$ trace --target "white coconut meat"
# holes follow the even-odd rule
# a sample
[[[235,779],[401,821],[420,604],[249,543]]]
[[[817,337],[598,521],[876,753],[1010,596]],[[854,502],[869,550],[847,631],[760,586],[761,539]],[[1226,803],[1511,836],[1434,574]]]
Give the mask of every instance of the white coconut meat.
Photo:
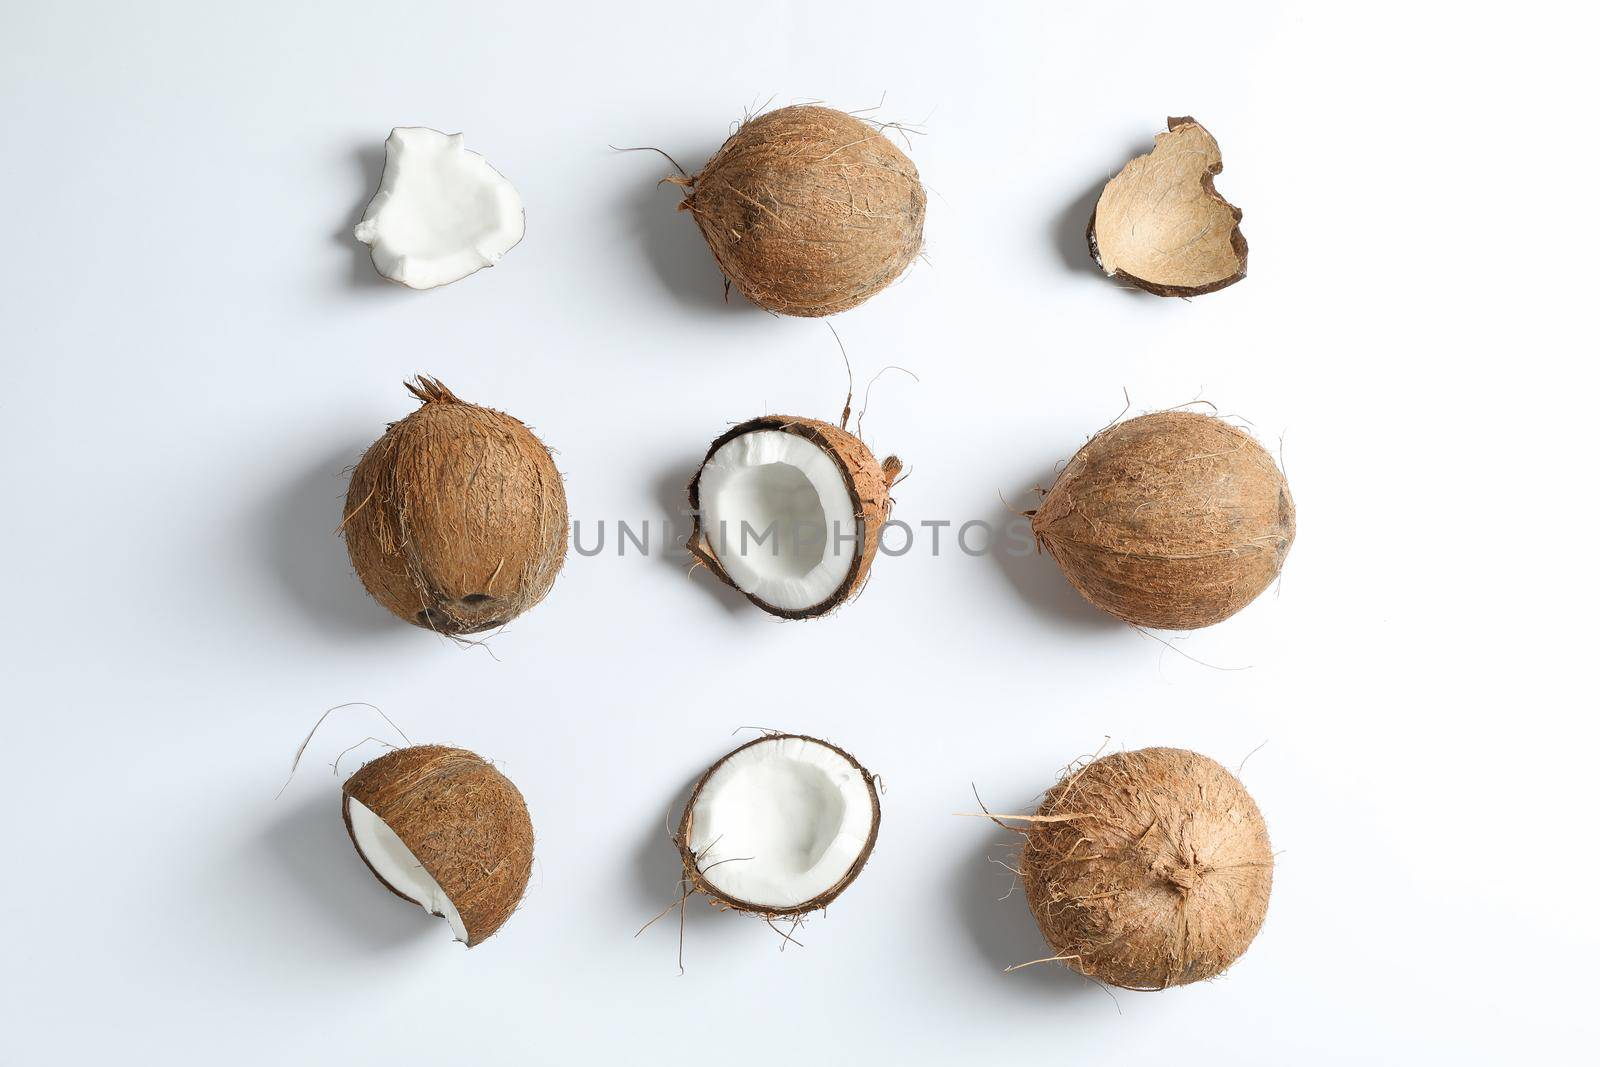
[[[468,935],[458,910],[441,887],[388,825],[371,810],[353,798],[346,798],[348,819],[356,847],[373,870],[388,886],[433,914],[447,920],[457,941],[468,942]]]
[[[462,134],[449,135],[420,126],[394,128],[385,144],[386,161],[379,187],[354,235],[371,247],[374,266],[385,278],[416,289],[426,289],[453,282],[495,263],[523,238],[525,226],[523,203],[515,188],[479,154],[465,150]]]
[[[757,430],[728,440],[702,467],[698,489],[702,528],[724,570],[740,590],[782,610],[802,611],[824,602],[845,583],[859,546],[854,503],[847,480],[832,456],[807,438],[777,430]]]
[[[829,746],[807,738],[787,736],[757,743],[736,751],[716,767],[700,785],[693,803],[688,844],[702,878],[716,893],[734,902],[777,911],[808,904],[832,889],[850,873],[873,837],[875,817],[872,791],[860,768]]]

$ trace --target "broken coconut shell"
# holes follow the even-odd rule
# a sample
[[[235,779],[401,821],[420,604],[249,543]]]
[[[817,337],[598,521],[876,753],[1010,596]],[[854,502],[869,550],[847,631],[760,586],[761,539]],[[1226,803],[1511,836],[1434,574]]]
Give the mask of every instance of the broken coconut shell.
[[[351,560],[365,588],[392,613],[415,625],[452,636],[497,628],[542,601],[553,584],[566,556],[568,521],[564,486],[548,450],[524,424],[503,412],[462,402],[438,380],[421,377],[406,387],[423,405],[395,424],[363,455],[349,482],[342,528]]]
[[[889,494],[903,467],[898,457],[890,455],[881,466],[861,439],[837,425],[820,420],[795,416],[767,415],[735,425],[712,442],[701,465],[688,485],[688,499],[694,524],[686,546],[695,560],[726,584],[745,594],[758,608],[783,619],[809,619],[828,615],[864,589],[893,501]],[[778,431],[809,441],[831,457],[846,490],[854,526],[850,563],[838,584],[814,602],[802,607],[779,606],[740,586],[729,573],[704,529],[701,489],[707,466],[724,446],[740,436],[764,431]]]
[[[1160,296],[1190,297],[1220,290],[1242,279],[1246,273],[1248,246],[1238,227],[1243,213],[1216,193],[1212,178],[1222,170],[1221,153],[1213,136],[1190,117],[1168,118],[1168,132],[1156,136],[1154,150],[1131,161],[1105,187],[1088,224],[1087,239],[1091,255],[1104,272]]]
[[[467,934],[466,943],[471,948],[497,931],[519,905],[530,875],[535,838],[524,800],[514,784],[489,762],[467,750],[437,745],[421,745],[395,750],[367,764],[348,779],[343,786],[343,819],[359,854],[381,883],[404,899],[420,904],[384,878],[375,862],[362,851],[351,816],[352,800],[368,808],[392,831],[453,903]]]
[[[881,822],[881,810],[875,778],[848,752],[828,742],[807,735],[774,733],[755,739],[727,753],[708,768],[697,781],[686,802],[674,840],[684,867],[685,893],[702,893],[714,907],[756,915],[764,918],[797,917],[827,907],[857,879],[873,852]],[[714,885],[707,875],[712,869],[739,862],[751,862],[751,857],[713,855],[713,850],[726,841],[720,833],[697,854],[693,846],[695,835],[695,813],[709,784],[729,765],[756,752],[777,752],[787,746],[792,749],[820,751],[836,763],[844,781],[838,783],[852,790],[855,796],[865,796],[866,811],[858,813],[866,824],[850,863],[826,887],[803,901],[781,905],[744,899]],[[799,792],[791,781],[770,796],[770,801],[780,807],[799,803]],[[731,847],[738,849],[750,843],[742,840]],[[742,809],[752,805],[738,804]]]
[[[1272,883],[1273,857],[1265,823],[1253,799],[1234,775],[1206,756],[1174,748],[1149,748],[1105,756],[1070,774],[1048,792],[1025,833],[1017,868],[1038,927],[1058,959],[1090,978],[1128,989],[1157,990],[1212,978],[1234,963],[1250,945],[1265,918]]]
[[[1247,433],[1214,416],[1168,410],[1128,419],[1096,434],[1073,456],[1031,518],[1037,544],[1049,553],[1075,588],[1093,605],[1136,626],[1186,631],[1220,622],[1243,608],[1277,578],[1295,536],[1295,509],[1286,481],[1270,455]]]
[[[783,108],[744,122],[696,176],[673,180],[687,189],[678,209],[691,213],[727,279],[752,303],[778,314],[812,317],[825,316],[857,306],[896,280],[921,251],[926,197],[914,164],[875,127],[843,112],[819,106],[802,105]]]

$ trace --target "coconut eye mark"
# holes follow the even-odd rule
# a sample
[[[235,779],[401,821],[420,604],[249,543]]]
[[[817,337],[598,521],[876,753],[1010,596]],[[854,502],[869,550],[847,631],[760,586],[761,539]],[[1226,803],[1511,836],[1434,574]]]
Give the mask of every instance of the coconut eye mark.
[[[461,602],[468,605],[475,605],[490,601],[494,599],[491,595],[483,593],[472,593],[460,598]]]

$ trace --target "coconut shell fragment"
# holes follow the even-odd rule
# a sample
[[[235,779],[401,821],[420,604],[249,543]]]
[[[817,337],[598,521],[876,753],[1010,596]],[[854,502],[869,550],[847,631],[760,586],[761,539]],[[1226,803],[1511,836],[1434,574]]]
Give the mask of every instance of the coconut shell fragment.
[[[395,894],[421,904],[385,879],[377,862],[364,853],[352,819],[352,801],[369,809],[394,833],[453,903],[465,928],[467,946],[474,946],[496,932],[517,908],[529,880],[535,837],[524,801],[516,786],[489,762],[467,750],[437,745],[421,745],[395,750],[363,766],[343,785],[344,819],[353,842],[376,877]]]
[[[1251,944],[1265,918],[1272,884],[1273,856],[1264,819],[1237,777],[1206,756],[1174,748],[1149,748],[1102,757],[1063,779],[1047,793],[1034,821],[1028,822],[1018,867],[1035,920],[1057,959],[1090,978],[1128,989],[1158,990],[1213,978],[1234,963]]]
[[[1220,151],[1212,135],[1192,118],[1168,118],[1168,132],[1157,135],[1154,150],[1131,161],[1104,188],[1086,229],[1090,253],[1105,273],[1160,296],[1190,297],[1213,292],[1240,281],[1246,274],[1248,246],[1238,226],[1243,213],[1216,193],[1212,178],[1223,170]]]
[[[406,386],[423,406],[391,427],[363,456],[352,475],[346,499],[342,529],[352,562],[365,588],[386,608],[405,621],[449,636],[495,629],[540,602],[550,590],[566,558],[568,521],[564,485],[548,449],[522,422],[499,411],[462,402],[437,379],[420,378]]]
[[[1050,554],[1072,585],[1094,606],[1136,626],[1187,631],[1221,622],[1246,606],[1278,577],[1295,535],[1295,508],[1285,478],[1271,457],[1249,434],[1214,416],[1167,410],[1130,419],[1098,433],[1072,457],[1031,517],[1037,545]]]
[[[894,282],[921,252],[926,198],[915,166],[879,129],[845,113],[820,106],[802,105],[779,109],[744,122],[697,175],[680,181],[687,191],[678,208],[691,213],[728,281],[753,303],[774,313],[809,317],[826,316],[855,307]]]

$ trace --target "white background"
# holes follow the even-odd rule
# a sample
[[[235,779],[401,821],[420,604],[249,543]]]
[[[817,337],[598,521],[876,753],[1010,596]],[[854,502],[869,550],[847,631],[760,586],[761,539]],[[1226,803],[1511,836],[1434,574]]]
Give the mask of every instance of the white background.
[[[1493,13],[1465,6],[751,4],[7,3],[0,7],[0,559],[4,559],[0,1062],[878,1063],[1499,1061],[1576,1059],[1596,1028],[1583,997],[1596,951],[1592,677],[1594,252],[1592,21],[1520,3]],[[821,623],[776,624],[660,550],[659,533],[706,444],[729,423],[768,411],[835,417],[845,394],[841,360],[825,326],[724,303],[719,275],[654,154],[613,154],[610,145],[659,145],[695,169],[748,108],[812,99],[862,109],[888,93],[877,116],[920,125],[911,153],[930,191],[926,257],[900,285],[835,320],[861,383],[881,365],[905,364],[874,390],[864,436],[913,468],[897,495],[903,520],[999,520],[1130,397],[1137,411],[1208,398],[1283,452],[1301,525],[1280,586],[1232,621],[1167,646],[1088,611],[1042,557],[970,558],[927,543],[878,564],[864,597]],[[1196,988],[1115,996],[1058,968],[1001,969],[1044,954],[994,828],[969,818],[973,784],[997,808],[1024,808],[1071,759],[1102,746],[1187,745],[1235,767],[1262,743],[1242,772],[1281,850],[1270,914],[1256,944],[1227,976]],[[575,519],[657,523],[653,555],[571,557],[549,600],[483,647],[464,648],[391,619],[358,588],[336,535],[346,467],[410,403],[400,381],[419,370],[528,422],[557,450]],[[804,730],[837,740],[887,781],[882,842],[861,880],[787,952],[763,924],[690,906],[681,978],[675,920],[633,935],[676,891],[667,811],[744,725]],[[316,716],[339,701],[373,701],[417,739],[458,743],[493,757],[525,794],[539,835],[533,886],[504,932],[470,953],[370,878],[344,839],[333,758],[385,726],[361,708],[331,717],[280,800],[290,756]],[[1080,236],[1093,195],[1171,114],[1195,114],[1221,141],[1221,191],[1245,210],[1251,277],[1190,303],[1123,291],[1090,270]],[[459,131],[521,190],[529,235],[497,268],[428,294],[382,285],[349,233],[377,182],[383,137],[397,123]],[[383,750],[370,740],[341,763],[341,775]]]

